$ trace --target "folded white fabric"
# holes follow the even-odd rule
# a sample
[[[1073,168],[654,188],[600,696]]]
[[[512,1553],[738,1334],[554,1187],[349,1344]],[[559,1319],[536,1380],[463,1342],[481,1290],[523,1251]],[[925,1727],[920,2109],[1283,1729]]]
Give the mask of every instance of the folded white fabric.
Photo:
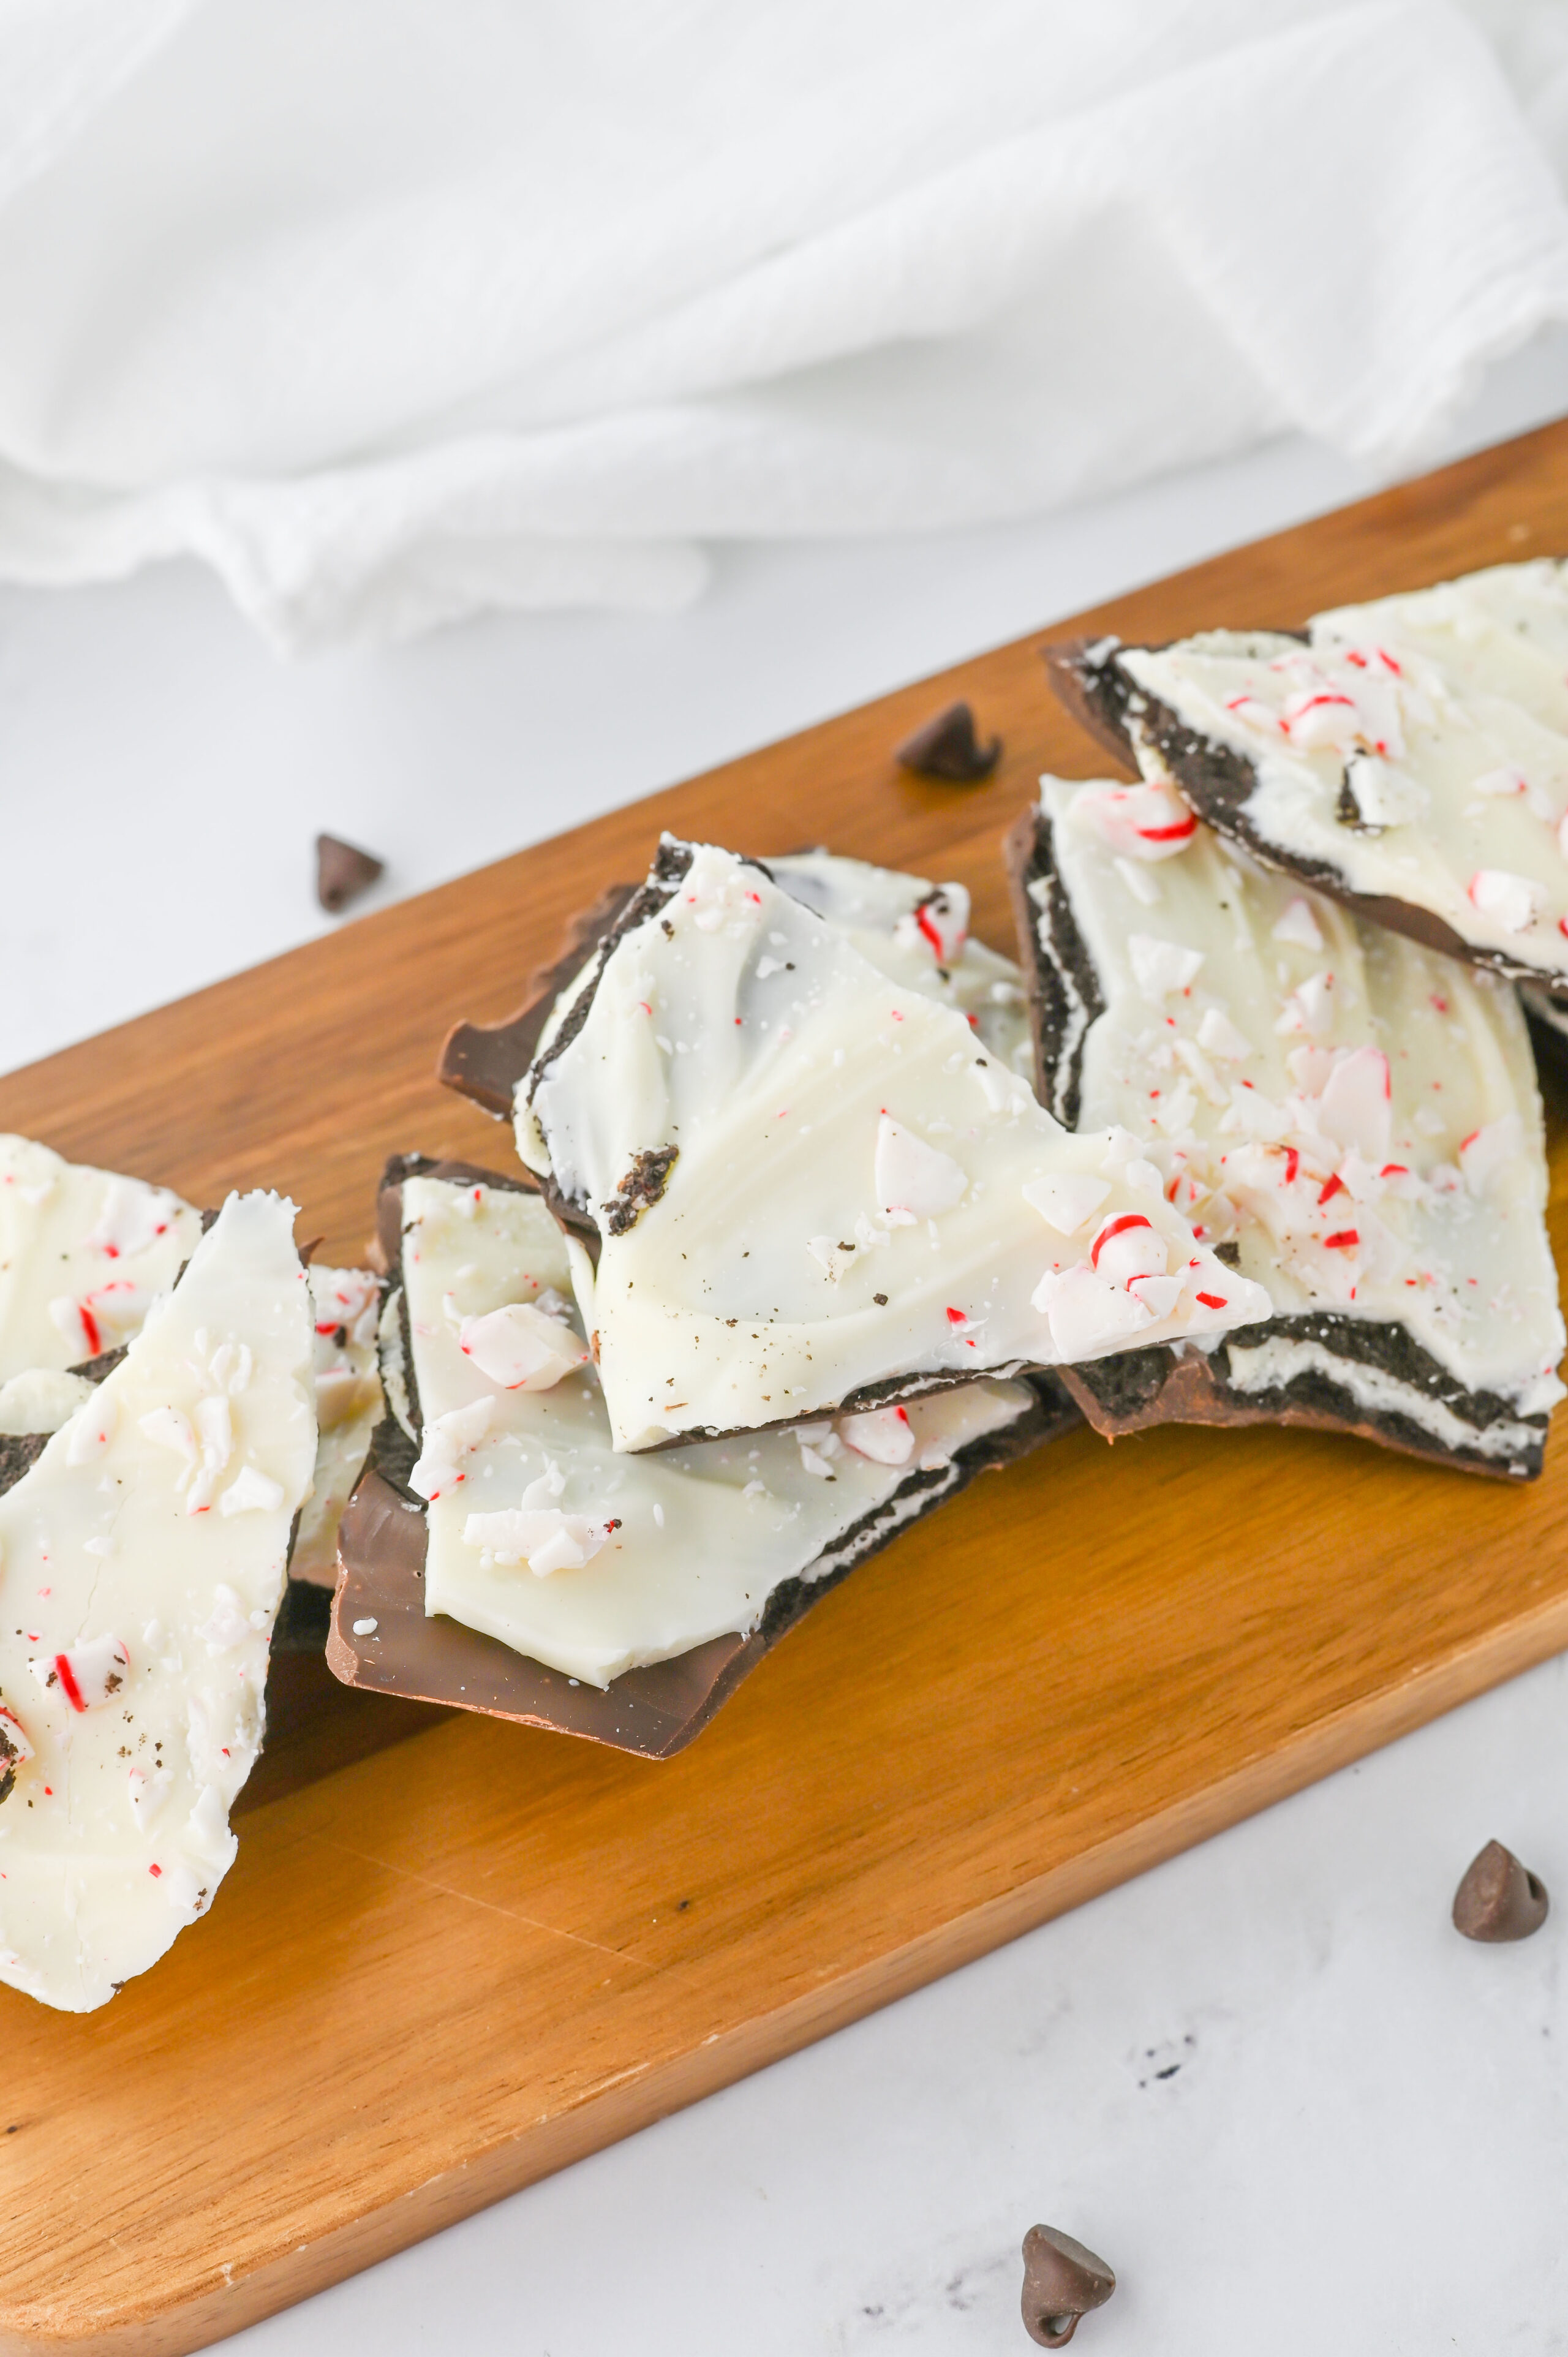
[[[679,604],[701,587],[708,538],[917,529],[1034,511],[1295,427],[1384,463],[1416,454],[1492,358],[1568,310],[1568,207],[1486,38],[1443,0],[755,0],[740,10],[712,0],[0,0],[0,578],[60,583],[108,577],[177,553],[205,557],[254,622],[283,646],[410,633],[488,605]],[[1530,8],[1472,5],[1529,62]]]

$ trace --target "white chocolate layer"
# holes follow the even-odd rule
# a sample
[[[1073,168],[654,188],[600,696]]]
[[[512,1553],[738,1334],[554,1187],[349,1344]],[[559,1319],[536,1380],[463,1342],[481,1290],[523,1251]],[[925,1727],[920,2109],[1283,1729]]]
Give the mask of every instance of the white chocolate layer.
[[[848,939],[867,961],[904,988],[915,989],[963,1014],[984,1048],[1032,1083],[1033,1054],[1026,995],[1018,965],[969,935],[970,896],[961,884],[934,885],[924,878],[818,850],[768,859],[766,865],[784,889]]]
[[[1081,1119],[1138,1129],[1146,1153],[1207,1241],[1235,1241],[1243,1270],[1265,1287],[1281,1315],[1317,1308],[1402,1325],[1457,1381],[1538,1415],[1563,1394],[1553,1371],[1566,1343],[1544,1218],[1548,1185],[1541,1111],[1527,1034],[1511,986],[1377,926],[1261,866],[1201,825],[1153,871],[1159,892],[1154,906],[1129,889],[1105,825],[1106,801],[1122,788],[1043,780],[1055,863],[1107,1003],[1084,1041]],[[1185,987],[1159,990],[1155,944],[1198,961]]]
[[[338,1528],[344,1507],[363,1466],[384,1405],[377,1367],[376,1336],[381,1311],[380,1284],[369,1271],[312,1265],[308,1274],[314,1328],[313,1351],[318,1440],[311,1492],[304,1506],[289,1568],[292,1577],[331,1587],[336,1584]]]
[[[258,1194],[231,1198],[175,1290],[156,1302],[127,1355],[0,1502],[0,1699],[31,1747],[0,1810],[0,1979],[62,2010],[90,2011],[164,1953],[182,1927],[204,1911],[236,1851],[226,1818],[260,1749],[270,1631],[283,1591],[290,1522],[310,1482],[315,1449],[308,1293],[292,1241],[293,1205]]]
[[[1268,1314],[1267,1297],[1198,1245],[1127,1134],[1070,1136],[977,1041],[962,1014],[897,985],[748,862],[702,845],[672,897],[604,958],[582,1028],[536,1070],[517,1123],[521,1157],[596,1218],[604,1236],[596,1273],[575,1253],[572,1271],[587,1330],[597,1335],[601,1375],[618,1449],[755,1428],[820,1414],[867,1390],[1093,1358],[1134,1344],[1218,1333]],[[1026,1192],[1046,1178],[1073,1173],[1103,1180],[1103,1198],[1075,1231],[1061,1231]],[[1095,1268],[1106,1226],[1144,1231],[1146,1266]],[[625,1225],[628,1178],[673,1148],[659,1200]]]
[[[169,1287],[200,1236],[199,1214],[168,1190],[87,1166],[73,1165],[36,1141],[10,1134],[0,1137],[0,1383],[28,1369],[65,1369],[122,1345],[139,1330],[154,1298]]]
[[[1255,768],[1257,783],[1243,809],[1260,838],[1287,862],[1326,862],[1358,893],[1395,899],[1442,919],[1466,944],[1551,975],[1568,976],[1568,860],[1562,837],[1568,791],[1568,575],[1558,562],[1500,566],[1420,592],[1317,615],[1306,643],[1272,634],[1209,632],[1157,651],[1125,649],[1117,659],[1131,679],[1196,730],[1243,755]],[[1347,793],[1362,823],[1340,816]]]
[[[570,1280],[563,1238],[536,1196],[413,1177],[403,1182],[403,1269],[415,1383],[425,1431],[439,1418],[480,1415],[473,1445],[455,1450],[455,1480],[428,1506],[425,1609],[450,1616],[566,1674],[601,1687],[630,1666],[664,1660],[724,1633],[750,1631],[782,1581],[824,1576],[929,1507],[959,1480],[950,1459],[965,1444],[1015,1423],[1033,1404],[1024,1387],[998,1383],[965,1384],[886,1414],[890,1431],[858,1429],[855,1420],[632,1457],[614,1453],[602,1394],[591,1365],[543,1391],[501,1391],[459,1347],[462,1319],[567,1292]],[[535,1551],[501,1560],[494,1517],[532,1515],[522,1533]],[[595,1534],[588,1559],[550,1569],[559,1541],[578,1523]],[[897,1495],[913,1469],[936,1476],[913,1497]],[[876,1525],[840,1552],[835,1545],[867,1515]],[[550,1494],[525,1508],[525,1496],[542,1489]]]

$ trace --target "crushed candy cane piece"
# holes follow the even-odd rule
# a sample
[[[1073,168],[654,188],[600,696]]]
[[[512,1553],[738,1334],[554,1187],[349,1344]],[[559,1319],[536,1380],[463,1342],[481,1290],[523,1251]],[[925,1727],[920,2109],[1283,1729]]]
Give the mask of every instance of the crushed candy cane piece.
[[[954,1207],[968,1189],[968,1176],[954,1159],[925,1143],[886,1113],[879,1117],[875,1154],[874,1184],[880,1216],[892,1223],[936,1217]]]
[[[51,1655],[32,1657],[27,1665],[46,1694],[64,1700],[74,1713],[83,1713],[110,1700],[123,1686],[131,1668],[128,1652],[121,1639],[106,1633]]]

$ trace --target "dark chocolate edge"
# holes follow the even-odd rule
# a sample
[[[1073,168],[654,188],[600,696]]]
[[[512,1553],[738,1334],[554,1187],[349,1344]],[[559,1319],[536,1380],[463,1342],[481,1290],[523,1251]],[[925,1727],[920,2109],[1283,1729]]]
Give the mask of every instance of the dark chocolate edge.
[[[1527,1417],[1497,1394],[1471,1392],[1453,1376],[1397,1321],[1358,1320],[1330,1311],[1308,1311],[1276,1318],[1237,1330],[1207,1353],[1157,1345],[1063,1370],[1064,1382],[1098,1433],[1112,1438],[1167,1422],[1298,1424],[1354,1433],[1406,1454],[1507,1480],[1535,1479],[1541,1470],[1548,1418]],[[1104,1008],[1098,980],[1072,913],[1069,897],[1052,866],[1052,833],[1048,816],[1038,804],[1025,812],[1004,843],[1036,1046],[1037,1092],[1069,1128],[1077,1125],[1082,1041],[1067,1074],[1070,1118],[1057,1108],[1061,1088],[1065,996],[1057,964],[1065,956],[1078,956],[1091,977],[1095,1013]],[[1315,1340],[1340,1358],[1379,1369],[1423,1390],[1478,1432],[1501,1420],[1540,1429],[1537,1444],[1505,1458],[1447,1446],[1400,1411],[1369,1412],[1322,1371],[1308,1371],[1275,1391],[1241,1393],[1229,1383],[1229,1341],[1247,1349],[1274,1337]],[[1045,911],[1027,888],[1048,877],[1053,889]],[[1072,984],[1090,1001],[1077,967],[1068,968]]]
[[[771,1592],[757,1629],[720,1663],[707,1689],[686,1715],[650,1731],[650,1742],[617,1741],[620,1727],[607,1732],[608,1719],[618,1711],[634,1717],[638,1694],[627,1691],[628,1680],[648,1681],[650,1671],[629,1672],[603,1690],[577,1687],[575,1716],[596,1715],[595,1696],[603,1694],[607,1728],[566,1724],[534,1712],[518,1715],[524,1722],[658,1758],[671,1757],[695,1738],[753,1666],[797,1624],[814,1603],[882,1547],[969,1484],[979,1473],[1016,1460],[1083,1420],[1078,1405],[1055,1372],[1036,1372],[1021,1378],[1034,1403],[1014,1423],[960,1448],[947,1468],[912,1473],[887,1499],[849,1527],[815,1560],[828,1566],[815,1578],[798,1573]],[[401,1190],[404,1176],[457,1178],[520,1192],[534,1191],[518,1181],[467,1165],[410,1155],[390,1158],[378,1201],[378,1233],[389,1259],[387,1284],[403,1291]],[[338,1586],[332,1600],[327,1654],[329,1668],[345,1684],[461,1708],[481,1708],[448,1693],[413,1695],[406,1686],[379,1685],[357,1674],[375,1659],[359,1651],[342,1627],[342,1609],[361,1517],[346,1514]],[[403,1484],[389,1480],[372,1448],[351,1507],[372,1475],[403,1508],[424,1506]],[[505,1663],[530,1660],[495,1640],[465,1629],[465,1636]],[[935,1492],[916,1514],[899,1516],[898,1508],[927,1489]],[[412,1354],[408,1355],[405,1380],[413,1381]],[[706,1649],[695,1646],[678,1663]],[[531,1663],[549,1678],[560,1675]],[[407,1439],[388,1413],[401,1441]],[[390,1218],[384,1206],[396,1198]],[[410,1388],[411,1412],[417,1394]]]
[[[637,885],[613,884],[606,888],[590,908],[569,919],[562,949],[555,961],[531,974],[521,1007],[499,1024],[485,1026],[461,1021],[449,1030],[437,1059],[436,1078],[499,1119],[510,1119],[517,1084],[532,1065],[549,1014],[559,996],[578,975],[640,888]]]
[[[1052,831],[1048,815],[1039,803],[1026,810],[1004,839],[1004,850],[1028,999],[1036,1060],[1036,1089],[1041,1101],[1069,1131],[1077,1128],[1080,1108],[1082,1059],[1090,1028],[1106,1009],[1098,974],[1077,924],[1070,900],[1052,860]],[[1073,996],[1083,1008],[1083,1028],[1075,1048],[1069,1045]],[[1030,886],[1042,887],[1043,900],[1036,899]]]
[[[1361,893],[1329,862],[1287,854],[1260,833],[1244,809],[1257,784],[1256,768],[1247,757],[1192,729],[1170,708],[1144,691],[1122,667],[1122,653],[1158,650],[1118,647],[1100,662],[1090,662],[1081,640],[1043,650],[1048,675],[1060,702],[1102,745],[1136,768],[1135,739],[1141,737],[1157,753],[1187,801],[1204,822],[1273,871],[1306,883],[1354,912],[1437,952],[1513,982],[1530,982],[1568,1004],[1568,976],[1468,942],[1434,913],[1388,896]],[[1305,637],[1302,631],[1276,635]]]

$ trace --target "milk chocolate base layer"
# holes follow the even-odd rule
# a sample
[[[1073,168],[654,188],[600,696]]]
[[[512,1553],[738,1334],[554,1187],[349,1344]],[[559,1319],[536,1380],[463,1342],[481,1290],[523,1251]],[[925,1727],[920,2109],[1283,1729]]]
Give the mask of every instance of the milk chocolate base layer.
[[[1223,1425],[1278,1424],[1348,1433],[1408,1455],[1506,1480],[1533,1479],[1541,1473],[1548,1420],[1524,1417],[1498,1395],[1468,1391],[1401,1326],[1316,1311],[1276,1318],[1237,1330],[1208,1352],[1155,1345],[1060,1372],[1063,1383],[1096,1431],[1112,1439],[1165,1422]],[[1099,978],[1072,915],[1069,895],[1054,867],[1049,815],[1036,807],[1025,813],[1004,841],[1030,1004],[1038,1094],[1054,1108],[1060,1092],[1077,1111],[1084,1037],[1069,1022],[1073,997],[1093,1016],[1105,1005]],[[1429,1396],[1478,1431],[1496,1422],[1527,1426],[1539,1436],[1530,1446],[1502,1457],[1445,1443],[1398,1411],[1371,1412],[1324,1371],[1306,1371],[1278,1389],[1241,1392],[1230,1383],[1229,1347],[1251,1348],[1275,1338],[1312,1341],[1348,1363],[1377,1369]],[[1047,885],[1043,909],[1028,888]]]
[[[574,1681],[443,1615],[425,1616],[424,1588],[426,1530],[423,1512],[372,1469],[363,1475],[340,1523],[338,1583],[327,1645],[328,1667],[346,1685],[466,1709],[596,1741],[652,1759],[671,1757],[701,1732],[743,1679],[831,1588],[921,1517],[908,1514],[891,1527],[875,1527],[928,1485],[932,1507],[946,1503],[978,1473],[1013,1461],[1080,1422],[1079,1411],[1045,1378],[1036,1378],[1036,1404],[1008,1429],[971,1445],[953,1458],[952,1474],[917,1474],[856,1534],[846,1534],[833,1554],[853,1550],[816,1577],[797,1577],[775,1590],[757,1631],[718,1637],[670,1661],[626,1672],[604,1690]],[[355,1622],[374,1621],[373,1632],[355,1634]]]
[[[1246,808],[1259,782],[1253,763],[1230,748],[1193,731],[1170,708],[1146,694],[1121,669],[1118,652],[1098,653],[1105,642],[1079,640],[1047,646],[1041,651],[1053,688],[1065,707],[1124,767],[1137,768],[1130,723],[1135,719],[1139,734],[1158,754],[1193,810],[1216,832],[1240,844],[1263,865],[1314,887],[1366,919],[1413,939],[1424,946],[1517,982],[1528,980],[1568,1003],[1568,980],[1560,973],[1466,942],[1435,913],[1391,897],[1358,892],[1333,864],[1294,854],[1259,833]]]
[[[423,1503],[405,1487],[415,1448],[390,1414],[373,1438],[371,1459],[339,1524],[338,1580],[327,1644],[328,1665],[345,1685],[464,1708],[595,1740],[651,1758],[670,1757],[700,1732],[746,1674],[832,1587],[932,1507],[947,1502],[979,1472],[1013,1461],[1081,1422],[1079,1410],[1050,1375],[1026,1379],[1035,1403],[1011,1427],[972,1443],[954,1458],[951,1471],[912,1472],[891,1499],[842,1535],[816,1565],[820,1577],[798,1576],[775,1589],[757,1631],[717,1638],[668,1662],[627,1672],[603,1690],[573,1680],[444,1615],[425,1616],[424,1588],[426,1531]],[[410,1175],[529,1192],[520,1182],[464,1163],[405,1155],[389,1160],[378,1202],[378,1235],[394,1287],[401,1282],[402,1181]],[[421,1422],[405,1316],[405,1374],[412,1421]],[[895,1522],[895,1512],[927,1491],[929,1503]],[[375,1629],[357,1636],[354,1623],[369,1620]]]

